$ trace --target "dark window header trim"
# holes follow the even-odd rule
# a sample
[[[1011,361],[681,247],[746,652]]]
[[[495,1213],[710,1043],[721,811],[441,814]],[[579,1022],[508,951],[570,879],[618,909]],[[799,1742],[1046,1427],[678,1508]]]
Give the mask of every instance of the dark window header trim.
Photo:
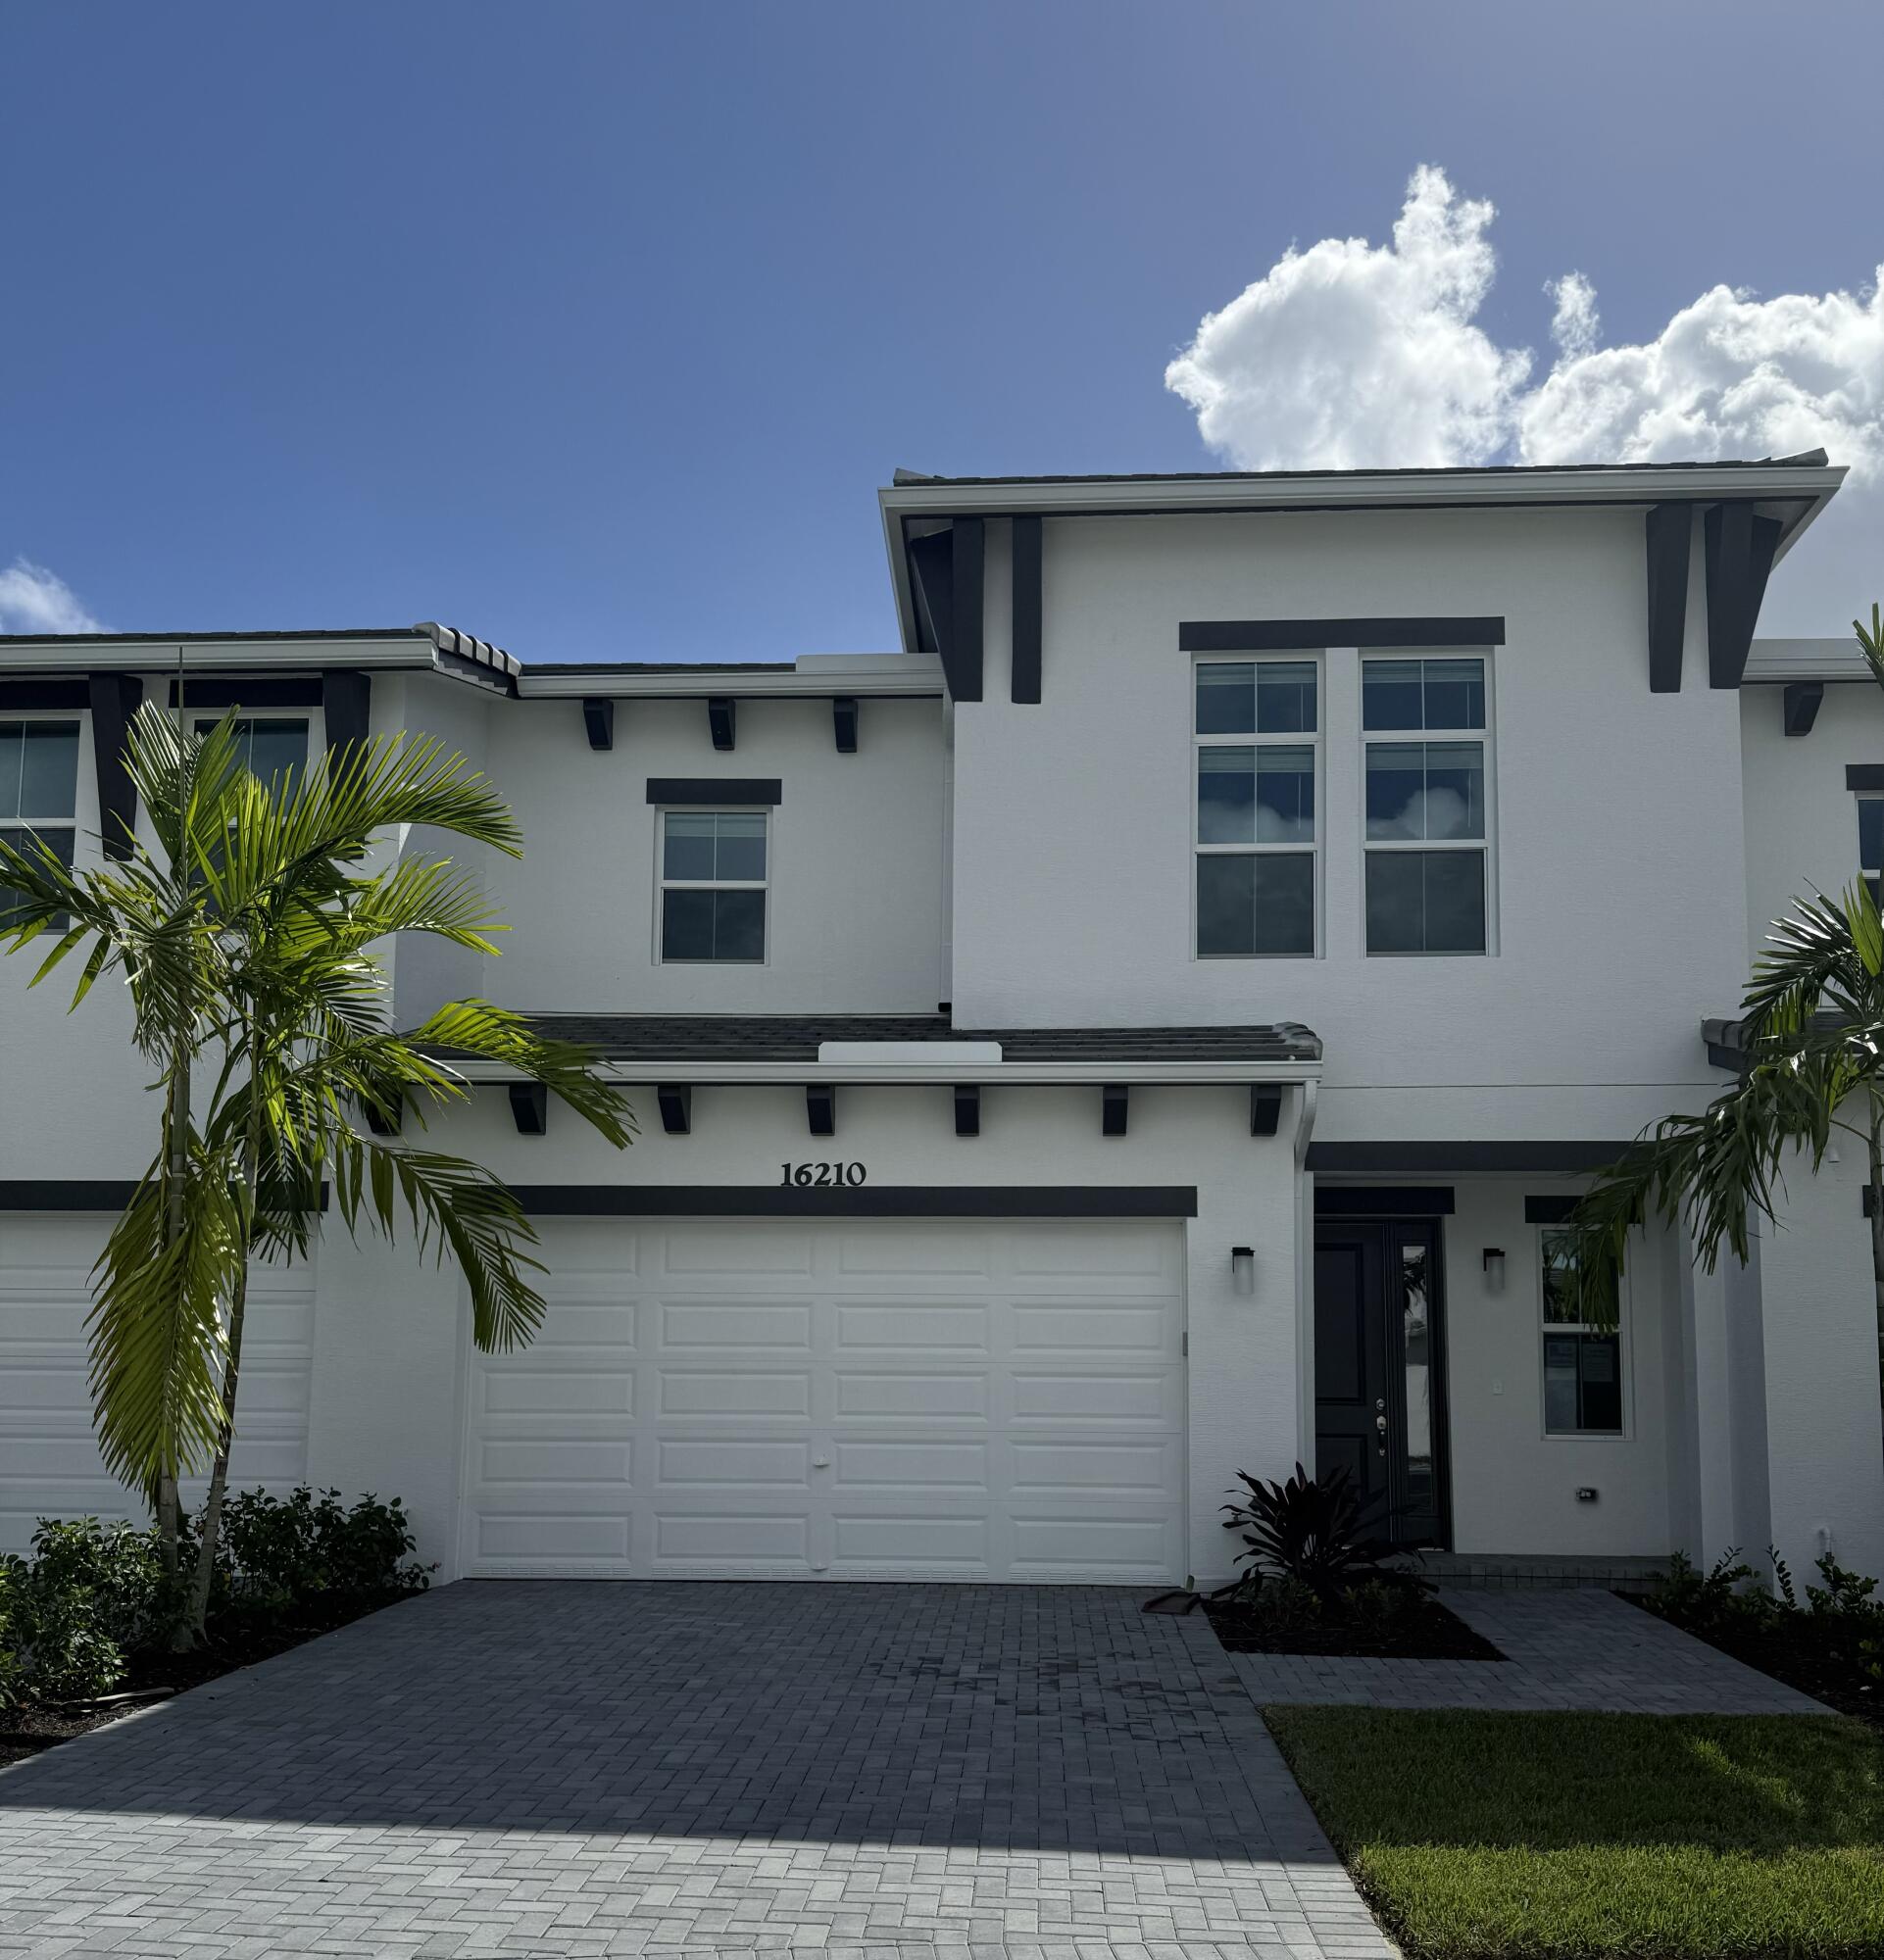
[[[1317,1186],[1314,1195],[1315,1216],[1323,1218],[1346,1217],[1425,1217],[1453,1215],[1456,1196],[1451,1186]]]
[[[781,779],[687,778],[647,778],[646,799],[650,806],[668,805],[704,807],[779,806],[783,800]]]
[[[1871,763],[1846,765],[1846,784],[1848,791],[1866,792],[1884,791],[1884,764]]]
[[[1180,651],[1210,653],[1262,652],[1354,646],[1365,648],[1432,648],[1501,646],[1506,643],[1506,621],[1502,615],[1434,617],[1370,617],[1191,621],[1179,622]]]

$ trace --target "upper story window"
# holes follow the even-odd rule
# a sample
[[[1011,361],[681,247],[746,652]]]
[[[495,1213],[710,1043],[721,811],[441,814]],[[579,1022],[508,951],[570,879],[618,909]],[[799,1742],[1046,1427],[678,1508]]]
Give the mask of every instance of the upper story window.
[[[1316,758],[1318,743],[1318,668],[1312,659],[1200,661],[1195,669],[1195,780],[1196,953],[1201,956],[1313,956],[1315,947],[1316,886]]]
[[[1581,1321],[1569,1282],[1575,1268],[1574,1237],[1566,1232],[1547,1229],[1542,1233],[1544,1425],[1547,1435],[1621,1435],[1623,1428],[1622,1348],[1619,1321],[1605,1331]]]
[[[1482,954],[1487,951],[1490,822],[1485,662],[1482,658],[1368,659],[1363,661],[1363,719],[1364,758],[1365,944],[1368,955]]]
[[[1884,883],[1884,795],[1860,795],[1857,798],[1859,824],[1859,854],[1860,873],[1870,887],[1874,898],[1878,898]]]
[[[766,958],[768,821],[766,811],[673,810],[665,811],[661,817],[660,956],[664,962],[761,963]]]
[[[79,724],[74,720],[0,719],[0,837],[19,850],[35,836],[52,849],[69,868],[74,861]],[[0,920],[5,918],[17,894],[0,884]]]
[[[242,762],[265,784],[281,783],[291,774],[298,779],[305,774],[308,758],[309,722],[304,718],[238,717],[232,726]],[[197,719],[194,732],[200,737],[215,729],[221,717],[207,716]]]

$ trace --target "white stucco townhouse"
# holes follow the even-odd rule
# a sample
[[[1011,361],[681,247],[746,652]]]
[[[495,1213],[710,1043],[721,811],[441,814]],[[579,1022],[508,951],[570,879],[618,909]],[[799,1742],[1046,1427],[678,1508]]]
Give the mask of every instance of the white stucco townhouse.
[[[529,854],[486,867],[516,930],[495,965],[421,946],[396,954],[401,1018],[475,991],[595,1042],[632,1093],[643,1136],[626,1154],[497,1079],[442,1131],[514,1181],[542,1230],[550,1313],[531,1348],[498,1359],[473,1352],[456,1275],[328,1222],[312,1266],[263,1274],[245,1369],[237,1479],[399,1493],[444,1577],[558,1575],[1215,1583],[1232,1569],[1217,1508],[1234,1472],[1346,1461],[1381,1498],[1395,1538],[1454,1558],[1593,1573],[1735,1544],[1884,1570],[1884,1448],[1860,1164],[1799,1180],[1752,1268],[1699,1273],[1678,1235],[1652,1232],[1632,1263],[1614,1335],[1552,1318],[1550,1234],[1584,1177],[1651,1120],[1719,1089],[1750,952],[1793,891],[1884,867],[1884,711],[1850,643],[1758,640],[1764,580],[1842,479],[1817,456],[1738,465],[989,480],[901,476],[879,495],[901,649],[779,663],[525,662],[453,630],[83,636],[0,642],[0,826],[26,823],[87,857],[126,806],[117,755],[126,714],[186,669],[191,712],[239,708],[266,767],[371,730],[423,729],[475,759],[518,809]],[[23,1544],[37,1515],[124,1508],[89,1443],[83,1335],[89,1262],[156,1134],[120,1003],[94,996],[74,1017],[15,961],[0,981],[0,1541]]]

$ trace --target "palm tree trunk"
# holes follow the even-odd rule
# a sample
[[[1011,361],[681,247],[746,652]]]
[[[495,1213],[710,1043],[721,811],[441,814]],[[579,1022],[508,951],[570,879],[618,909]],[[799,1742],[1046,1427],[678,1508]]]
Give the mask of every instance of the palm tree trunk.
[[[197,1537],[196,1565],[192,1576],[185,1628],[189,1642],[199,1644],[206,1637],[207,1614],[228,1476],[246,1302],[247,1265],[246,1257],[231,1299],[226,1360],[222,1387],[223,1415],[209,1488]]]
[[[1878,1351],[1880,1398],[1884,1400],[1884,1102],[1874,1085],[1869,1092],[1868,1163],[1870,1205],[1870,1230],[1873,1270],[1874,1303]]]

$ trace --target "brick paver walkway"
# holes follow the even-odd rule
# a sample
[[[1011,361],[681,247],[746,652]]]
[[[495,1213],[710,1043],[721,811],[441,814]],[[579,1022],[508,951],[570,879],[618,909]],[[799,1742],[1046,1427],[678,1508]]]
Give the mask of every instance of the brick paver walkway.
[[[1142,1615],[1137,1592],[1099,1589],[535,1583],[456,1585],[0,1774],[0,1953],[250,1956],[288,1954],[556,1956],[811,1950],[872,1960],[1027,1956],[1032,1960],[1380,1959],[1390,1955],[1203,1619]]]
[[[1826,1707],[1603,1590],[1493,1592],[1442,1588],[1442,1601],[1507,1656],[1503,1662],[1392,1660],[1242,1654],[1229,1658],[1257,1703],[1353,1703],[1396,1707],[1463,1707],[1507,1710],[1572,1709],[1661,1714],[1826,1714]]]

